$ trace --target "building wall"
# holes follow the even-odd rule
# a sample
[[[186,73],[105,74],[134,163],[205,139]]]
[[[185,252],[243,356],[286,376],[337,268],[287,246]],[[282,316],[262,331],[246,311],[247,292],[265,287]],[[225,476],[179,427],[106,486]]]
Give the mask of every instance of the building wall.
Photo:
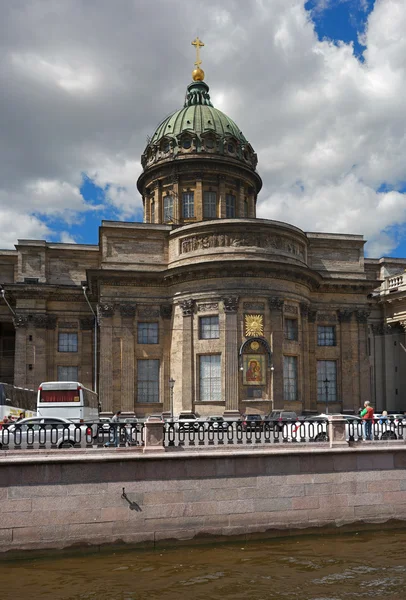
[[[285,533],[308,533],[314,528],[326,527],[332,529],[361,526],[366,523],[379,524],[393,520],[404,522],[406,518],[406,450],[402,447],[371,448],[349,449],[341,452],[323,448],[295,451],[236,451],[226,457],[217,453],[178,453],[149,457],[141,454],[93,452],[81,454],[39,456],[15,455],[12,460],[3,458],[0,462],[0,548],[1,552],[120,543],[160,545],[183,540],[227,539],[236,536],[248,537],[281,535]]]

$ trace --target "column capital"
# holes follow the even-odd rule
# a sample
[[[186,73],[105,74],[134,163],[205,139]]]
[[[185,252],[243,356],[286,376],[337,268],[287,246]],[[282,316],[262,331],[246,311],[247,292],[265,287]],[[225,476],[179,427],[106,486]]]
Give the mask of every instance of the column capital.
[[[99,324],[106,318],[112,317],[114,313],[114,304],[110,303],[101,303],[97,305],[97,316]]]
[[[194,308],[194,300],[190,299],[191,300],[180,301],[179,305],[182,310],[184,318],[185,317],[190,316],[193,314]]]
[[[276,296],[274,297],[269,297],[268,302],[269,300],[269,306],[271,310],[283,311],[284,299]]]
[[[87,318],[81,318],[80,321],[80,328],[83,332],[84,331],[92,330],[94,326],[94,318],[90,317],[85,317]]]
[[[309,304],[305,302],[301,302],[300,305],[300,312],[302,317],[307,318],[309,314],[310,310],[310,304]]]
[[[367,323],[368,321],[368,317],[370,316],[371,312],[372,311],[361,309],[357,309],[355,315],[356,313],[356,319],[358,323]]]
[[[15,328],[25,328],[28,326],[29,322],[29,315],[25,314],[16,314],[13,318],[13,323]]]
[[[164,319],[170,319],[172,315],[172,304],[166,303],[168,304],[161,304],[160,307],[160,316]]]
[[[136,310],[136,304],[125,303],[121,304],[120,304],[119,308],[121,316],[123,317],[132,318],[135,316]]]
[[[309,309],[308,314],[308,319],[309,323],[315,323],[317,318],[317,310],[315,309]]]
[[[237,312],[238,309],[239,297],[237,296],[234,297],[232,296],[224,298],[223,297],[224,312],[227,313],[232,313]]]
[[[353,309],[345,308],[341,309],[340,308],[337,312],[339,322],[341,323],[346,322],[350,322],[352,317],[353,311],[354,313]]]

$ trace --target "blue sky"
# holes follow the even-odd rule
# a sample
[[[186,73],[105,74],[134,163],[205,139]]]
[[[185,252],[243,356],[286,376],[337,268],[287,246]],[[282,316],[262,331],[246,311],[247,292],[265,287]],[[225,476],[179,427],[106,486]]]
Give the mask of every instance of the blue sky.
[[[4,60],[0,64],[0,128],[0,248],[13,247],[18,238],[98,244],[98,228],[102,220],[142,221],[142,203],[135,185],[140,172],[140,157],[147,139],[161,119],[181,106],[194,58],[190,43],[196,33],[205,41],[202,56],[213,104],[236,121],[259,155],[258,169],[264,184],[258,203],[258,217],[289,222],[305,230],[362,234],[368,241],[366,251],[369,256],[406,256],[406,184],[406,136],[402,133],[406,119],[405,13],[401,0],[236,0],[206,0],[206,19],[197,33],[194,0],[139,2],[121,0],[119,12],[109,0],[88,3],[59,0],[52,12],[45,10],[43,0],[19,0],[19,11],[10,2],[0,24]]]

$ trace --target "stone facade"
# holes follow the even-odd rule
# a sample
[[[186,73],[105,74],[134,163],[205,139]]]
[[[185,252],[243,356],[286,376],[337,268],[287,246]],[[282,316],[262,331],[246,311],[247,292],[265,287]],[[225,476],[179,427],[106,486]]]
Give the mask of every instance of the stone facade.
[[[0,303],[1,380],[33,388],[42,381],[76,377],[82,384],[91,388],[95,374],[94,351],[97,355],[98,388],[104,414],[117,410],[141,416],[171,410],[170,378],[174,379],[173,412],[193,411],[201,415],[258,411],[263,414],[282,408],[308,413],[327,410],[353,412],[370,396],[370,367],[367,353],[369,296],[377,284],[377,274],[365,268],[363,236],[304,232],[288,224],[256,218],[256,202],[262,183],[256,169],[256,155],[233,121],[207,103],[208,86],[199,81],[187,88],[194,98],[157,128],[143,156],[144,170],[137,183],[144,202],[144,223],[101,222],[98,246],[54,244],[39,240],[20,240],[13,251],[0,251],[0,281],[10,306]],[[96,344],[93,328],[95,323],[83,292],[83,284],[97,318]]]

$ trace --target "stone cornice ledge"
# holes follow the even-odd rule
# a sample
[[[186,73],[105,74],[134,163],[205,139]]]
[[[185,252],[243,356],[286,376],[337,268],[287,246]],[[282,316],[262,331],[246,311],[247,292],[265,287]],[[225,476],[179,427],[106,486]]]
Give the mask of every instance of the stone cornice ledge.
[[[207,458],[211,459],[237,457],[278,456],[292,456],[336,454],[350,454],[357,453],[362,454],[396,452],[406,452],[406,446],[405,442],[389,441],[369,444],[356,444],[342,448],[330,448],[327,443],[317,443],[317,449],[312,445],[304,445],[299,448],[274,449],[268,448],[231,449],[213,450],[175,451],[156,451],[150,454],[143,452],[142,448],[135,450],[131,448],[119,448],[107,451],[103,449],[75,450],[35,451],[4,451],[4,455],[0,459],[0,466],[23,464],[58,464],[92,462],[98,463],[107,462],[118,462],[134,460],[177,460]]]

